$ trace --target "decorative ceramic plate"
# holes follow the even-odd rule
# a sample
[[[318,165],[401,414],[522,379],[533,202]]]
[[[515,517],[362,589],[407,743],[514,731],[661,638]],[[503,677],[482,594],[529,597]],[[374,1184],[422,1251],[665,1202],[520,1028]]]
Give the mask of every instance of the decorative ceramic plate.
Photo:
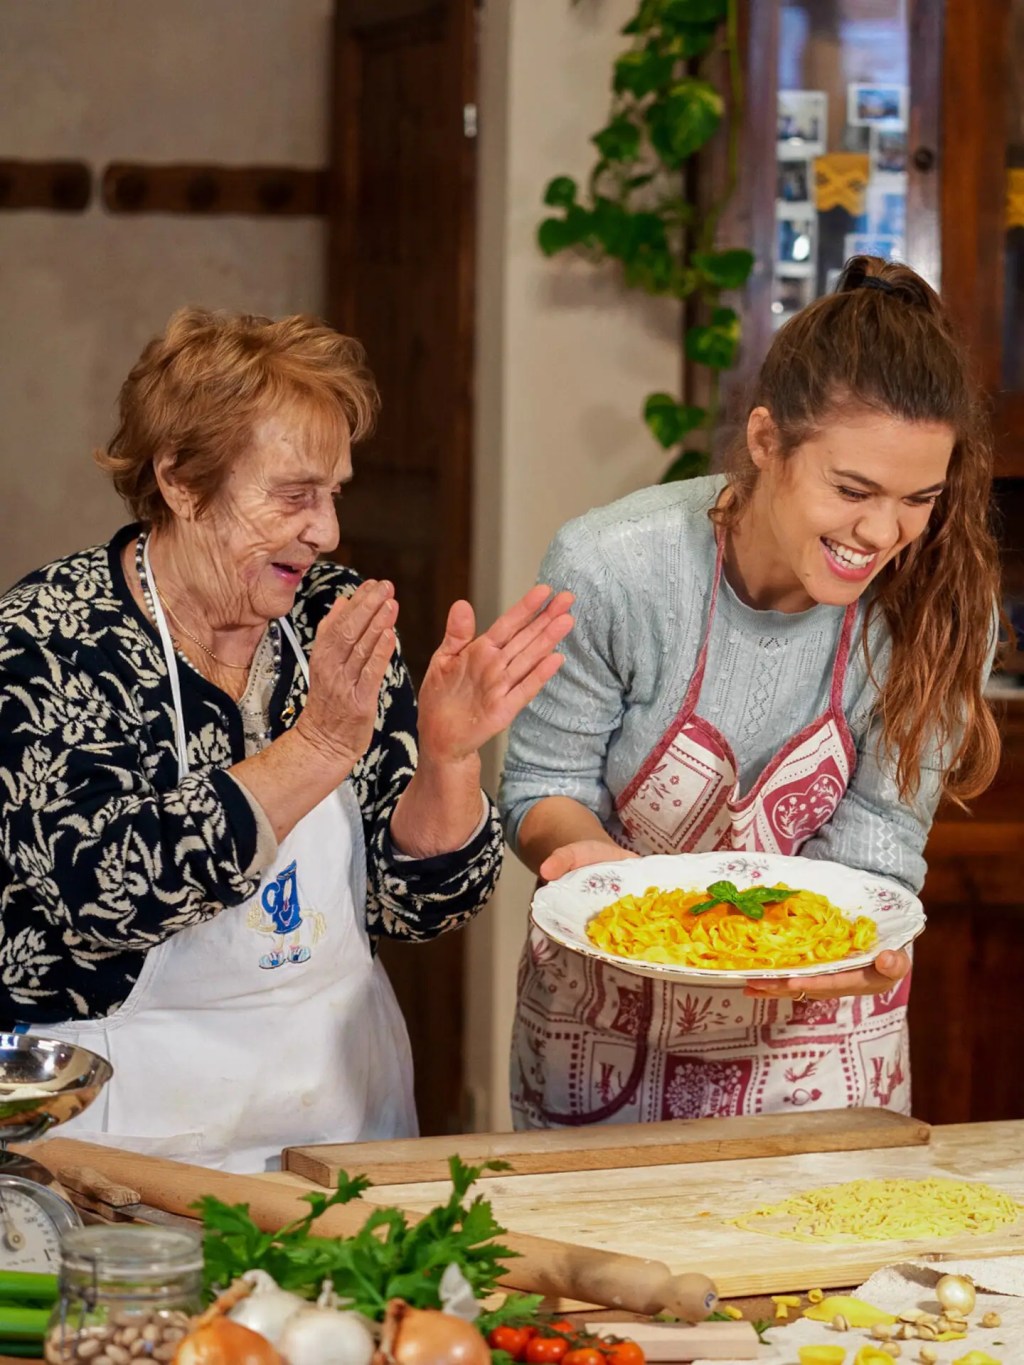
[[[882,950],[904,947],[923,931],[926,920],[921,902],[901,885],[831,862],[766,854],[723,851],[697,854],[661,855],[596,864],[577,870],[537,890],[532,903],[531,919],[548,937],[567,948],[632,973],[674,982],[710,984],[760,979],[807,977],[868,966]],[[623,895],[641,895],[649,888],[694,891],[721,879],[731,881],[739,888],[780,884],[824,895],[851,920],[863,915],[875,922],[878,939],[869,951],[851,954],[835,962],[784,969],[723,970],[643,961],[614,954],[597,947],[587,936],[586,926],[593,917]]]

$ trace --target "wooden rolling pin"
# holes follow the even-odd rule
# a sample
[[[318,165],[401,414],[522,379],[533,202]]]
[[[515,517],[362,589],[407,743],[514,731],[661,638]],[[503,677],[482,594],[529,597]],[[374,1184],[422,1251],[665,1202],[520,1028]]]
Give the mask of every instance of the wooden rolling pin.
[[[525,1292],[572,1299],[646,1315],[666,1311],[692,1322],[704,1320],[717,1303],[717,1291],[711,1279],[697,1272],[673,1274],[663,1262],[603,1251],[536,1236],[507,1232],[499,1240],[517,1255],[508,1266],[502,1285]],[[308,1212],[302,1188],[254,1176],[238,1175],[59,1137],[22,1148],[52,1171],[85,1166],[113,1182],[138,1190],[141,1202],[172,1213],[196,1217],[195,1203],[207,1194],[229,1204],[248,1203],[251,1218],[263,1231],[274,1231]],[[315,1224],[319,1236],[351,1236],[362,1228],[369,1211],[366,1199],[329,1208]],[[410,1211],[405,1214],[410,1222],[418,1222],[424,1215]]]

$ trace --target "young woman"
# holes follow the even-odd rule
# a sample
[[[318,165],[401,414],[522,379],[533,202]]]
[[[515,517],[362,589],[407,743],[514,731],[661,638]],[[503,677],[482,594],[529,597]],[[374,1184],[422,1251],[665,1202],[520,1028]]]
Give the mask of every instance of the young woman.
[[[859,256],[849,262],[835,294],[816,301],[779,330],[762,368],[744,434],[727,475],[651,488],[575,520],[560,531],[543,562],[543,581],[576,594],[576,623],[560,674],[513,725],[500,800],[507,836],[523,861],[547,881],[590,863],[637,854],[743,849],[834,860],[920,889],[926,872],[922,852],[940,794],[964,800],[985,788],[997,768],[1000,737],[982,695],[993,652],[998,580],[997,550],[988,523],[992,463],[977,393],[938,296],[911,269]],[[673,986],[593,963],[532,931],[522,958],[510,1073],[517,1126],[569,1125],[866,1105],[909,1108],[909,1064],[905,1020],[911,958],[906,951],[882,953],[871,969],[824,977],[715,989]]]

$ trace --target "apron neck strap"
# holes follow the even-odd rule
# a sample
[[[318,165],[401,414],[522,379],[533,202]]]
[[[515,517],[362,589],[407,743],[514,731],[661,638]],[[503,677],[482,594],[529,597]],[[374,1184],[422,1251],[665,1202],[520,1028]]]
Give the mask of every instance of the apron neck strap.
[[[171,690],[174,712],[179,784],[190,772],[187,754],[187,736],[185,731],[179,669],[173,642],[151,564],[148,534],[143,542],[143,559],[146,577],[152,588],[151,603],[161,642]],[[309,683],[309,671],[307,659],[294,627],[287,617],[276,618],[279,626],[292,647],[308,687]]]
[[[171,689],[174,711],[179,783],[188,775],[187,740],[184,723],[179,671],[173,644],[150,559],[150,540],[148,534],[144,540],[143,559],[147,580],[152,585],[151,603],[162,646]]]
[[[703,639],[697,661],[682,709],[687,716],[693,713],[698,703],[705,671],[713,624],[723,571],[726,539],[724,532],[718,531],[716,535],[717,546],[713,581]],[[833,714],[843,715],[843,694],[849,656],[857,613],[856,600],[845,609],[838,647],[834,658],[830,690],[830,707]]]
[[[308,688],[310,680],[308,661],[298,636],[290,620],[284,616],[277,619],[278,624],[293,649]]]

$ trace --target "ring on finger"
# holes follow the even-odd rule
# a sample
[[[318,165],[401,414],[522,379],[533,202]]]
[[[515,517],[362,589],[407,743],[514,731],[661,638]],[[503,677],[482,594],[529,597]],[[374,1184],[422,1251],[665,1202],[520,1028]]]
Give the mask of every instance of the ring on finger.
[[[793,998],[795,1003],[800,1003],[806,1001],[808,997],[806,990],[802,990]]]

